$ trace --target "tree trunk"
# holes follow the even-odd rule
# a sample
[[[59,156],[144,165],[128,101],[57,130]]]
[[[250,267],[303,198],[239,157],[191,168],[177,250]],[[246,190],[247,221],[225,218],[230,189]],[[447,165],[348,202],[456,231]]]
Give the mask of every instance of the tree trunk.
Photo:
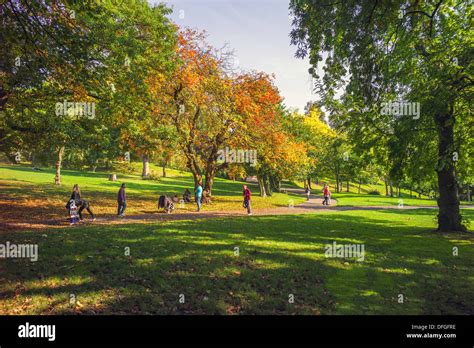
[[[439,207],[438,220],[438,231],[442,232],[455,231],[466,231],[466,227],[462,225],[462,220],[459,207],[458,188],[454,171],[454,165],[452,160],[454,148],[454,125],[455,119],[453,115],[453,109],[451,105],[449,112],[442,114],[436,115],[435,122],[438,132],[438,160],[437,167],[438,187],[439,197],[437,201]]]
[[[389,195],[388,190],[388,181],[386,177],[384,180],[385,185],[385,189],[386,193],[385,196],[388,196]]]
[[[401,186],[397,185],[397,197],[400,197],[400,187]]]
[[[266,198],[264,197],[268,197],[267,196],[262,176],[258,175],[257,174],[258,185],[259,183],[260,196]]]
[[[205,181],[204,190],[208,191],[210,196],[211,194],[212,196],[212,190],[214,179],[214,175],[206,175],[205,177]]]
[[[187,167],[191,172],[193,176],[195,186],[197,186],[197,184],[202,182],[202,172],[200,168],[197,164],[195,160],[192,156],[187,156]]]
[[[55,178],[55,182],[54,180],[55,185],[61,185],[61,170],[62,160],[65,149],[65,147],[63,146],[61,146],[58,151],[56,165],[55,164],[56,169]]]
[[[165,179],[166,175],[166,163],[163,163],[162,168],[162,177],[164,177]]]
[[[361,191],[361,181],[363,180],[359,179],[358,192],[360,195]]]
[[[470,186],[468,183],[467,188],[467,201],[470,202],[471,202],[471,195]]]
[[[307,184],[309,189],[312,190],[311,183],[311,178],[309,175],[307,178]]]
[[[199,185],[198,184],[202,183],[202,176],[197,173],[193,172],[192,173],[193,177],[195,186]]]
[[[280,190],[281,183],[277,176],[269,176],[270,183],[270,187],[273,192],[279,192]]]
[[[212,191],[215,175],[217,171],[217,168],[213,167],[213,168],[205,172],[205,181],[204,190],[208,191],[210,196],[211,194],[212,196]]]
[[[263,183],[265,188],[266,193],[268,196],[272,196],[272,191],[270,183],[269,177],[268,175],[264,175],[263,179]]]
[[[390,197],[393,197],[393,185],[392,180],[389,180],[390,193]]]
[[[351,181],[347,180],[346,187],[346,192],[350,192],[350,182]]]
[[[142,177],[148,177],[149,175],[149,156],[150,155],[146,154],[142,156],[142,161],[143,165],[142,172]]]

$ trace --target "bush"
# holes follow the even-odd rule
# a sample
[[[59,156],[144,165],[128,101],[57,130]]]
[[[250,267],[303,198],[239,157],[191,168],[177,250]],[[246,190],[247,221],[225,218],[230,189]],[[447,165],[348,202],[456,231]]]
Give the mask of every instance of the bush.
[[[154,171],[150,171],[149,175],[146,177],[142,177],[143,180],[155,180],[157,181],[161,179],[159,178],[161,178],[159,174]]]
[[[376,190],[372,190],[367,193],[370,195],[380,195],[380,192]]]
[[[113,168],[115,170],[118,172],[128,174],[138,174],[139,172],[133,163],[125,161],[123,162],[118,162],[114,163]]]

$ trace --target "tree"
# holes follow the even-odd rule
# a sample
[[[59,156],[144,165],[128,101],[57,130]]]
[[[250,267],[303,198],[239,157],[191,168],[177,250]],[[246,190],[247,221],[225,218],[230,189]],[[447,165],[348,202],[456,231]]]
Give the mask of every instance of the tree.
[[[174,49],[174,27],[165,16],[169,11],[162,5],[151,8],[146,1],[135,1],[129,4],[114,1],[86,2],[64,2],[55,0],[48,2],[29,2],[7,1],[1,9],[5,31],[2,30],[2,56],[5,51],[5,63],[0,66],[1,87],[0,98],[2,150],[10,151],[12,147],[21,146],[25,149],[33,147],[33,140],[41,139],[41,144],[57,153],[55,182],[60,183],[60,171],[64,154],[73,150],[88,152],[85,147],[90,146],[96,148],[88,154],[95,156],[117,156],[110,146],[116,146],[117,126],[121,120],[120,116],[125,113],[134,121],[142,109],[147,116],[147,87],[144,81],[151,69],[165,71],[172,63],[170,57]],[[64,101],[78,103],[91,103],[95,108],[96,114],[78,118],[74,113],[64,112],[59,116],[54,107]],[[108,145],[107,150],[93,142],[94,138]],[[128,125],[133,123],[122,122],[121,127]],[[127,65],[127,59],[132,63]]]
[[[204,189],[211,192],[216,174],[227,167],[230,163],[218,161],[220,151],[227,147],[234,148],[258,148],[257,143],[266,138],[259,131],[267,121],[272,124],[281,99],[269,76],[263,73],[253,72],[237,74],[230,67],[231,53],[225,50],[216,50],[206,42],[205,35],[194,30],[187,29],[180,33],[176,55],[177,64],[170,78],[165,79],[156,77],[150,80],[154,94],[153,99],[159,101],[154,106],[154,113],[174,128],[178,146],[185,157],[187,167],[193,175],[195,184],[205,179]]]
[[[380,111],[382,102],[388,102],[387,96],[420,104],[422,112],[416,117],[403,117],[399,122],[413,125],[404,129],[404,136],[414,137],[419,132],[426,132],[437,137],[437,159],[434,168],[436,172],[439,198],[438,231],[465,231],[459,208],[458,189],[453,158],[459,139],[455,139],[455,127],[467,114],[460,112],[472,96],[472,36],[469,31],[473,10],[472,4],[468,1],[441,0],[420,2],[415,0],[386,2],[352,1],[325,3],[306,0],[292,0],[289,7],[295,15],[294,28],[291,34],[292,42],[298,46],[297,56],[303,57],[308,54],[312,65],[311,72],[318,80],[318,90],[325,100],[334,99],[336,88],[344,88],[346,94],[370,108],[377,107]],[[323,58],[323,52],[326,57],[323,79],[317,76],[315,67]],[[366,125],[373,120],[353,120]],[[425,128],[430,123],[432,127]]]
[[[328,170],[331,159],[328,152],[337,134],[325,123],[324,113],[320,109],[316,103],[308,103],[309,107],[304,115],[294,112],[285,116],[285,128],[293,138],[298,140],[304,144],[306,155],[308,159],[305,165],[298,168],[296,177],[305,181],[307,186],[311,187],[312,178],[319,178],[325,175],[331,175],[333,170]]]

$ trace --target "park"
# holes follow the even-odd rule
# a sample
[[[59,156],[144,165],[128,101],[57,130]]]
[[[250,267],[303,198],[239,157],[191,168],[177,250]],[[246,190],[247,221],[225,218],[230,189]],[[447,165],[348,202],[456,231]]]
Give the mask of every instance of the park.
[[[247,23],[263,27],[259,35],[267,35],[265,21],[281,16],[288,28],[282,40],[293,55],[288,62],[307,61],[315,93],[301,108],[294,107],[274,61],[265,66],[241,59],[248,66],[236,66],[233,48],[213,42],[213,21],[207,27],[185,26],[199,8],[180,9],[179,1],[5,1],[2,5],[2,62],[0,74],[0,315],[355,315],[474,315],[474,201],[474,120],[471,109],[473,93],[472,22],[474,7],[469,1],[429,1],[338,3],[305,0],[277,1],[275,6],[242,4],[243,17],[269,12],[268,18]],[[245,40],[251,54],[260,52],[250,38]],[[236,26],[229,25],[221,30],[231,38]],[[211,3],[221,11],[231,5]],[[270,37],[263,47],[276,46]]]

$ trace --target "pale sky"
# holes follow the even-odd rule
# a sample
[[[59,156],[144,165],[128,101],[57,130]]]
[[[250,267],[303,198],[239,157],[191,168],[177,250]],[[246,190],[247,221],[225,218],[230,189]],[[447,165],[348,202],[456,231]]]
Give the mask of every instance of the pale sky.
[[[302,112],[307,102],[311,100],[316,100],[316,95],[311,93],[311,79],[308,71],[309,61],[293,57],[297,47],[290,45],[291,22],[288,9],[289,0],[161,0],[149,0],[150,3],[164,2],[167,6],[173,8],[173,13],[169,17],[181,27],[189,27],[207,31],[209,41],[214,47],[221,48],[226,42],[234,51],[240,68],[244,70],[257,70],[276,75],[275,83],[278,88],[286,106],[299,108]]]

